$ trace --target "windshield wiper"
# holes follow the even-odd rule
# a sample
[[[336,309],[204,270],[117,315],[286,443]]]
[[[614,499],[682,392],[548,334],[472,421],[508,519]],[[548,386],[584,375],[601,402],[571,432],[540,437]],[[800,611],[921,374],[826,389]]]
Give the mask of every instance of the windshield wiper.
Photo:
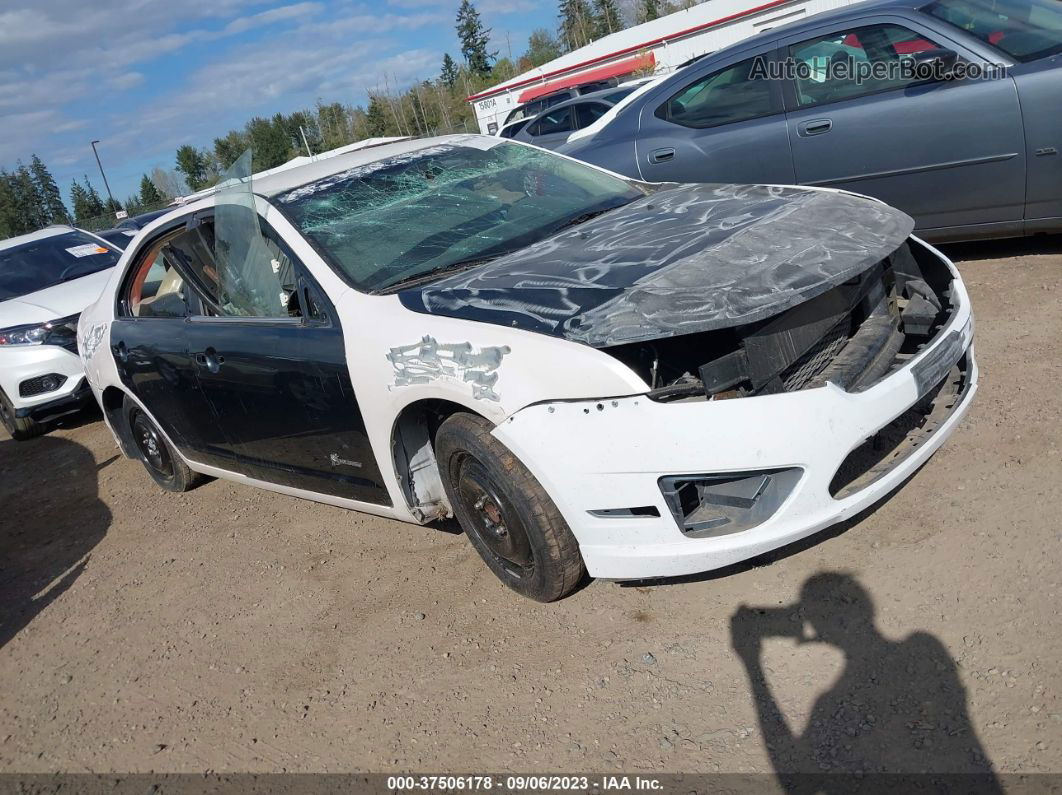
[[[605,208],[587,212],[577,215],[563,222],[552,230],[555,233],[586,222],[592,219],[612,211],[624,205],[623,204],[610,206]]]
[[[385,294],[439,279],[444,274],[473,268],[496,259],[510,252],[506,251],[498,254],[470,258],[439,266],[424,272],[409,276],[375,290],[376,294]]]

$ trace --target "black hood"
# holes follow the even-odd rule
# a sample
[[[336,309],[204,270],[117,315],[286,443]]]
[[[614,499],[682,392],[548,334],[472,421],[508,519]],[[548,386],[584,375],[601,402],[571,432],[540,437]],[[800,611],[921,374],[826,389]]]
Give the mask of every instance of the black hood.
[[[482,266],[399,294],[402,303],[411,310],[535,331],[599,347],[719,329],[762,320],[812,298],[856,276],[898,249],[915,225],[908,215],[875,201],[844,194],[793,187],[702,184],[667,187],[606,214]]]

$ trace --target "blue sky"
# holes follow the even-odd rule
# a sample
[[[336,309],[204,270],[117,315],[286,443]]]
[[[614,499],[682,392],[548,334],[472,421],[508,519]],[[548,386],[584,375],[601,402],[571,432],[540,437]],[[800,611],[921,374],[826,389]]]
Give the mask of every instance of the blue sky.
[[[98,149],[115,197],[121,200],[137,190],[141,174],[156,166],[173,168],[175,147],[187,142],[201,147],[252,117],[310,107],[318,99],[363,105],[367,89],[437,76],[444,51],[460,58],[453,22],[459,0],[311,0],[274,3],[261,0],[33,0],[16,0],[16,6],[0,11],[0,113],[6,130],[0,138],[0,165],[10,169],[36,151],[50,167],[68,200],[69,179],[87,174],[102,195],[103,189],[89,143],[100,138]],[[481,0],[476,3],[501,55],[523,53],[529,33],[536,27],[555,28],[556,4],[550,0]]]

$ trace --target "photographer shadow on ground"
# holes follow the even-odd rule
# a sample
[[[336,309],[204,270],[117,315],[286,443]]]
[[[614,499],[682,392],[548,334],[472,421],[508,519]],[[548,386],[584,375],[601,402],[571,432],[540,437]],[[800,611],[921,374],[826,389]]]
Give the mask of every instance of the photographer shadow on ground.
[[[745,666],[763,737],[779,783],[786,792],[849,792],[873,786],[878,774],[931,774],[941,782],[953,774],[979,774],[962,778],[978,792],[1002,792],[968,715],[966,693],[956,666],[944,645],[932,635],[918,631],[897,642],[881,636],[874,623],[874,605],[867,591],[850,574],[825,572],[806,580],[798,603],[783,607],[740,607],[730,621],[733,648]],[[762,662],[761,644],[764,637],[794,637],[798,643],[828,643],[844,653],[844,670],[833,686],[816,698],[803,734],[793,733]]]
[[[110,461],[97,465],[92,453],[82,445],[57,436],[47,436],[21,442],[0,436],[0,571],[0,649],[71,586],[84,570],[90,553],[104,536],[111,522],[111,512],[98,497],[98,471]]]

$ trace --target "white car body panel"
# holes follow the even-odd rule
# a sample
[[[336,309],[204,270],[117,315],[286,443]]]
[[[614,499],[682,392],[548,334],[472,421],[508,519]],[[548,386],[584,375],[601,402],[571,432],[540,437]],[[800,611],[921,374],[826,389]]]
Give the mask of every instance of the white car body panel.
[[[494,422],[494,436],[508,447],[539,480],[570,526],[591,575],[619,579],[679,575],[722,567],[802,538],[850,516],[884,497],[928,458],[954,430],[971,403],[977,380],[972,344],[972,313],[957,271],[939,251],[925,247],[952,271],[955,309],[945,329],[909,363],[860,394],[850,394],[833,385],[782,394],[686,403],[656,403],[645,396],[649,385],[617,358],[587,345],[506,326],[410,311],[393,295],[368,295],[350,288],[277,209],[258,196],[258,211],[285,241],[329,297],[343,326],[347,365],[368,436],[392,503],[391,507],[287,487],[191,460],[169,440],[190,468],[205,474],[404,521],[423,523],[433,518],[409,504],[394,457],[395,425],[404,408],[423,400],[446,400]],[[921,448],[882,478],[848,498],[836,501],[825,489],[845,456],[920,399],[911,368],[934,352],[954,330],[969,358],[968,385],[961,404]],[[766,522],[743,532],[715,538],[685,538],[663,499],[657,479],[665,475],[752,470],[799,466],[805,472],[797,487]],[[161,219],[141,231],[111,275],[100,299],[82,313],[78,339],[90,386],[101,403],[106,389],[117,389],[141,404],[122,384],[109,344],[117,291],[139,245],[161,225]],[[458,369],[415,383],[401,383],[397,352],[428,337],[443,346],[468,344],[476,351],[496,349],[500,358],[491,395],[477,390],[475,374]],[[588,511],[635,506],[657,506],[659,517],[599,518]],[[214,204],[213,196],[182,209],[182,217]]]

